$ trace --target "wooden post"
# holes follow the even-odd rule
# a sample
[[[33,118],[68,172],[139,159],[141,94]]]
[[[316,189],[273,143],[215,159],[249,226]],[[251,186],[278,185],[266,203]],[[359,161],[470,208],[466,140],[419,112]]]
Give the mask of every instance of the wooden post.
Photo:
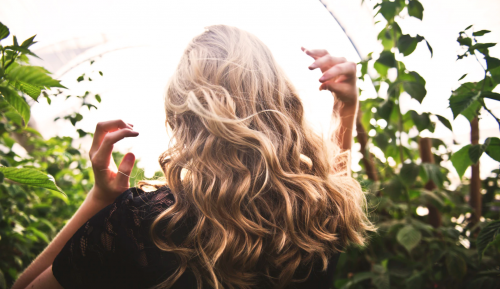
[[[481,184],[479,164],[479,160],[478,163],[471,166],[472,172],[471,171],[470,190],[470,196],[469,203],[473,210],[471,217],[471,224],[474,225],[478,223],[482,214],[482,205]],[[477,115],[470,123],[471,127],[471,145],[477,145],[479,141],[479,123]]]
[[[360,103],[358,106],[359,108],[356,120],[356,124],[357,138],[360,145],[360,150],[363,155],[362,161],[365,167],[366,173],[369,179],[375,182],[379,180],[372,156],[367,150],[368,136],[361,122],[362,114]]]
[[[419,138],[419,146],[420,156],[423,163],[428,163],[435,164],[434,156],[431,150],[432,144],[432,140],[429,138]],[[429,212],[429,223],[435,228],[440,227],[442,222],[441,219],[441,214],[437,208],[433,204],[429,203],[427,205]],[[431,191],[435,190],[437,188],[433,181],[429,180],[425,185],[425,189]]]

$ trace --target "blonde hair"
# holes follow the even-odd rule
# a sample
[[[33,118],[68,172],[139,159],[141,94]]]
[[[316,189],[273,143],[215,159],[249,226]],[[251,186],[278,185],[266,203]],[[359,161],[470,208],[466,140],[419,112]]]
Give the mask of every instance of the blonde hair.
[[[310,273],[314,264],[319,263],[326,270],[329,258],[350,243],[365,244],[365,231],[373,228],[364,211],[365,197],[359,184],[347,174],[331,174],[332,161],[324,141],[305,122],[303,105],[294,87],[277,64],[270,51],[256,36],[234,27],[218,25],[208,27],[205,32],[193,39],[185,51],[174,75],[170,80],[165,98],[166,124],[171,128],[173,141],[167,151],[159,157],[166,181],[177,201],[156,218],[151,227],[152,239],[160,249],[175,253],[179,263],[178,269],[156,288],[170,288],[188,268],[194,272],[200,289],[204,281],[214,288],[252,288],[258,279],[267,278],[275,288],[282,288],[297,278],[294,274],[299,267]],[[191,225],[189,233],[181,242],[170,237],[184,222]]]

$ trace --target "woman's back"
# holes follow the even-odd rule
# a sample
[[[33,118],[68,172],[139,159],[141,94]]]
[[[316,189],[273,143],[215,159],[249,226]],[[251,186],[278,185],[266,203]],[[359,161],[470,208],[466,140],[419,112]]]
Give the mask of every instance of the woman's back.
[[[131,188],[118,197],[115,202],[97,214],[81,227],[66,245],[55,260],[52,267],[54,276],[64,288],[150,288],[162,282],[176,270],[179,266],[174,254],[160,250],[154,244],[149,236],[149,231],[151,224],[158,214],[174,204],[175,199],[171,191],[165,186],[156,191],[147,193],[137,188]],[[306,279],[302,282],[291,284],[285,288],[298,289],[306,288],[325,289],[329,288],[333,282],[333,275],[339,254],[335,254],[330,259],[327,271],[321,272],[321,266],[316,266],[310,274],[302,268],[296,272],[295,279]],[[173,285],[171,289],[197,289],[196,277],[191,270],[187,270]],[[171,238],[180,240],[184,239],[191,229],[187,223],[182,223],[175,231]],[[264,275],[256,280],[256,285],[252,287],[261,289],[274,288]],[[203,288],[209,288],[208,284],[204,284]]]

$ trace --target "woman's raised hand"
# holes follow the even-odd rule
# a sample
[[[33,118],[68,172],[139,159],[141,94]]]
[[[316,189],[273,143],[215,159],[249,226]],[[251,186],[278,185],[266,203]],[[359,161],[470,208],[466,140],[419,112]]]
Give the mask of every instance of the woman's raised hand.
[[[122,160],[118,169],[112,157],[112,153],[114,144],[126,137],[135,137],[140,134],[133,130],[133,125],[128,124],[121,120],[113,120],[111,121],[101,122],[97,124],[92,145],[89,153],[95,177],[95,182],[93,190],[93,198],[100,202],[110,204],[122,193],[129,188],[129,177],[135,162],[135,156],[131,153],[127,153]]]
[[[315,60],[309,67],[310,71],[319,68],[323,74],[319,81],[322,83],[319,88],[321,90],[328,90],[332,92],[336,98],[338,100],[345,104],[356,104],[358,93],[356,85],[356,64],[352,62],[348,62],[344,57],[337,57],[331,56],[325,49],[319,49],[309,50],[302,47],[302,51],[303,51]]]

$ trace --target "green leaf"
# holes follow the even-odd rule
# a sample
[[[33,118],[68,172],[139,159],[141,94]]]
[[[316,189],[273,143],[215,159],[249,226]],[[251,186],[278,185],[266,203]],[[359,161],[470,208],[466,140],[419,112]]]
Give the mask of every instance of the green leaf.
[[[32,226],[30,226],[26,229],[29,231],[30,231],[36,236],[41,239],[46,243],[50,243],[50,241],[46,234],[37,229]]]
[[[425,86],[418,82],[405,82],[404,81],[403,86],[405,90],[411,97],[415,99],[421,103],[426,95],[427,91],[426,92]]]
[[[12,110],[5,112],[4,114],[7,118],[15,123],[19,126],[22,127],[23,125],[23,119],[17,112],[12,109]]]
[[[7,26],[6,26],[2,23],[0,21],[0,40],[2,40],[6,38],[10,35],[10,32]]]
[[[444,117],[439,115],[435,115],[441,123],[451,131],[453,131],[452,126],[449,120],[445,118]]]
[[[48,87],[46,88],[55,87],[66,88],[58,81],[54,79],[48,75],[48,71],[42,67],[32,66],[18,66],[10,71],[7,76],[8,79],[14,81],[18,81],[35,86],[42,87]]]
[[[486,154],[487,154],[493,159],[499,162],[500,162],[500,139],[496,137],[490,137],[492,138],[488,138],[487,140],[489,139],[489,144],[486,149]]]
[[[389,2],[391,1],[385,1],[381,3],[379,13],[381,13],[386,20],[388,21],[393,19],[399,12],[399,1]]]
[[[451,160],[451,161],[457,172],[461,179],[467,168],[471,165],[472,165],[472,162],[469,156],[469,150],[471,146],[472,145],[466,145],[452,155]]]
[[[101,98],[99,94],[97,94],[96,93],[95,98],[98,102],[99,103],[101,103]]]
[[[36,101],[37,101],[42,91],[42,88],[22,82],[21,81],[17,81],[15,84],[16,88],[17,88],[28,95],[33,99]]]
[[[103,74],[100,70],[99,73],[102,77],[103,75]]]
[[[413,185],[420,172],[420,166],[414,163],[410,163],[408,164],[404,163],[400,171],[400,176],[402,181],[408,186],[409,186]]]
[[[471,47],[471,49],[480,50],[485,49],[496,46],[496,43],[477,43]]]
[[[465,261],[461,256],[454,252],[450,252],[446,255],[445,262],[448,273],[452,276],[457,279],[460,279],[464,277],[467,271],[467,266]]]
[[[409,4],[408,5],[408,12],[410,16],[415,17],[421,20],[423,19],[423,14],[424,8],[420,2],[416,0],[410,0]]]
[[[418,245],[422,237],[420,231],[419,231],[411,225],[407,225],[400,229],[396,237],[398,242],[409,252]]]
[[[470,107],[473,103],[475,101],[478,99],[479,95],[478,93],[470,92],[466,92],[462,93],[458,93],[460,94],[453,93],[449,100],[450,107],[453,113],[454,117],[454,119],[461,113],[466,109]]]
[[[377,62],[384,65],[388,67],[396,67],[396,60],[394,55],[395,54],[389,51],[383,51],[380,55],[376,62]],[[383,2],[386,3],[393,3],[391,2]]]
[[[477,240],[477,249],[479,257],[480,262],[486,250],[497,237],[500,233],[500,220],[496,220],[491,222],[482,229],[479,234]]]
[[[26,127],[28,123],[30,118],[30,107],[23,98],[19,96],[19,95],[16,91],[11,89],[11,88],[3,86],[0,86],[0,92],[6,100],[23,119]]]
[[[468,25],[470,26],[466,26],[468,27],[464,29],[465,31],[471,28],[473,25]]]
[[[481,31],[473,32],[473,34],[471,35],[476,36],[482,36],[486,34],[492,32],[488,30],[479,30]]]
[[[33,39],[37,36],[35,35],[25,40],[21,45],[21,47],[28,48],[32,45],[38,42],[33,41],[35,40]]]
[[[0,167],[0,171],[5,175],[5,178],[9,179],[15,182],[27,185],[45,188],[63,193],[65,193],[55,184],[55,180],[52,176],[31,168],[22,168],[4,167]]]
[[[478,116],[480,108],[482,107],[481,103],[477,100],[475,100],[470,106],[460,113],[464,116],[471,122],[476,116]]]
[[[409,55],[414,51],[417,46],[418,42],[416,38],[412,37],[409,35],[403,35],[399,38],[398,42],[397,47],[398,45],[398,50],[405,56]]]
[[[490,138],[488,138],[484,141],[486,142],[483,144],[472,145],[469,150],[469,157],[473,164],[477,164],[481,156],[484,152],[488,146],[490,142]]]
[[[487,92],[484,92],[480,95],[483,97],[495,100],[500,101],[500,94],[498,93],[493,92],[489,91],[485,91]]]
[[[416,112],[412,110],[411,109],[410,114],[411,116],[413,121],[415,124],[419,132],[424,131],[422,130],[428,129],[431,123],[431,121],[428,113],[419,114]]]
[[[429,163],[424,163],[421,165],[421,169],[424,174],[425,178],[425,179],[433,181],[436,186],[441,187],[442,187],[445,179],[445,177],[441,171],[438,165]]]
[[[457,39],[457,43],[458,41],[460,45],[464,46],[468,46],[468,47],[472,46],[472,39],[468,37],[463,37],[461,34]]]
[[[463,79],[467,76],[467,73],[463,75],[457,80],[459,81]]]
[[[22,53],[23,54],[30,55],[40,59],[40,57],[35,54],[27,48],[17,45],[12,45],[14,46],[9,46],[5,47],[6,50],[10,50]]]
[[[498,84],[500,84],[500,67],[497,67],[493,69],[490,69],[491,78]]]
[[[488,56],[485,56],[485,58],[487,65],[487,70],[491,70],[496,68],[499,67],[500,67],[500,59]]]
[[[377,113],[378,115],[387,121],[390,117],[393,109],[394,107],[394,103],[392,100],[388,99],[378,108]]]

